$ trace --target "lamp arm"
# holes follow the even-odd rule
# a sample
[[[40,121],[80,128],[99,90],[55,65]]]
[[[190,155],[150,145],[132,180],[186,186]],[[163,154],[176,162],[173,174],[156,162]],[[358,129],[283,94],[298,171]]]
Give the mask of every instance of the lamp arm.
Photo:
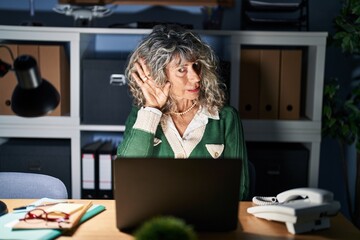
[[[13,53],[9,47],[5,45],[1,44],[0,43],[0,48],[4,48],[7,49],[12,59],[12,61],[13,63],[15,59]]]

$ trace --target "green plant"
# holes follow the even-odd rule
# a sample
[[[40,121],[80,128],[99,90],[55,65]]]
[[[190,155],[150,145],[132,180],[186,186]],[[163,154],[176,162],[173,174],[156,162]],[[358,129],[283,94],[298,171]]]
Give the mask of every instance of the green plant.
[[[323,136],[338,140],[338,142],[341,153],[341,160],[343,167],[343,173],[349,209],[349,213],[353,214],[352,206],[350,198],[350,193],[347,170],[348,166],[344,146],[349,145],[356,144],[357,152],[360,152],[360,86],[359,84],[355,86],[347,97],[342,97],[340,93],[340,86],[338,79],[334,78],[327,82],[324,87],[323,103],[322,132]],[[354,221],[355,216],[351,216]]]
[[[347,97],[342,97],[340,93],[340,85],[337,79],[332,79],[324,85],[323,106],[322,129],[323,136],[327,136],[337,140],[341,151],[342,168],[345,184],[347,204],[351,219],[356,226],[360,228],[360,86],[359,82],[355,83]],[[348,55],[360,55],[360,0],[342,0],[343,4],[341,9],[339,15],[334,18],[335,33],[332,37],[332,43],[342,49],[342,52]],[[358,151],[355,181],[355,210],[353,211],[352,207],[348,177],[348,166],[344,146],[353,144],[354,142]]]
[[[193,229],[189,226],[181,219],[170,216],[159,216],[161,217],[156,217],[149,220],[144,223],[135,233],[135,239],[138,240],[196,240],[197,238]]]
[[[343,4],[340,12],[338,16],[336,16],[334,20],[336,33],[334,34],[333,39],[336,45],[341,47],[344,53],[356,54],[360,53],[360,0],[343,0]]]
[[[360,153],[360,108],[360,86],[358,85],[352,89],[350,94],[346,98],[342,98],[340,94],[340,85],[337,79],[332,79],[324,85],[323,105],[323,117],[322,121],[323,123],[322,132],[324,136],[328,136],[337,140],[344,144],[349,145],[356,143],[356,148]]]

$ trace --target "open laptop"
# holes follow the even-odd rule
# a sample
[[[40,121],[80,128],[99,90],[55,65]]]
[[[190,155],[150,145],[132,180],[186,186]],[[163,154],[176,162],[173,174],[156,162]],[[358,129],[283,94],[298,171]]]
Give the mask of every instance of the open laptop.
[[[157,216],[174,216],[182,219],[197,231],[229,231],[237,229],[241,166],[241,159],[175,159],[153,158],[117,158],[114,163],[114,192],[116,204],[116,217],[118,230],[131,231],[137,228],[145,221]]]

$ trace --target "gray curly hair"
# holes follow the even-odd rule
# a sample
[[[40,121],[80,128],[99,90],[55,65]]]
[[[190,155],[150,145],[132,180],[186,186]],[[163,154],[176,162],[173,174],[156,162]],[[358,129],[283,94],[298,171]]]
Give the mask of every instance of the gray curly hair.
[[[175,57],[179,57],[184,60],[191,61],[197,61],[200,65],[200,93],[198,101],[202,106],[206,106],[211,113],[213,113],[224,105],[225,101],[225,85],[220,81],[217,69],[218,67],[218,59],[210,46],[201,40],[200,36],[191,31],[183,29],[182,27],[175,25],[158,25],[154,27],[152,32],[142,40],[132,54],[130,58],[125,72],[131,92],[134,98],[134,104],[140,107],[145,105],[145,98],[140,88],[137,84],[131,73],[136,71],[134,63],[143,58],[155,83],[163,87],[167,81],[166,71],[166,67]],[[165,114],[177,109],[171,95],[161,111]]]

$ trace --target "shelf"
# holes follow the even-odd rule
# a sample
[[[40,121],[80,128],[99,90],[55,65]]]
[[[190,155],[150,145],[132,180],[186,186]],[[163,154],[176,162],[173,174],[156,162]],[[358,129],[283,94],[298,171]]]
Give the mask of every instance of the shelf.
[[[40,125],[15,125],[17,124],[11,125],[4,125],[0,124],[0,133],[1,131],[0,137],[9,138],[15,137],[16,138],[54,138],[69,139],[76,138],[79,134],[78,129],[71,126],[66,126],[68,127],[62,126]]]
[[[265,11],[265,12],[269,11],[276,12],[280,12],[284,11],[287,12],[298,11],[302,7],[303,3],[302,1],[296,2],[282,3],[284,2],[269,2],[259,1],[249,0],[245,0],[246,11]]]
[[[32,27],[18,26],[0,26],[0,42],[24,41],[31,42],[62,42],[68,45],[67,49],[70,61],[70,115],[58,117],[24,118],[13,116],[0,116],[0,138],[62,138],[71,140],[71,169],[66,169],[71,172],[72,198],[80,198],[80,179],[81,165],[80,154],[83,141],[91,138],[93,134],[111,135],[120,138],[125,129],[124,125],[81,124],[81,102],[82,62],[88,55],[95,55],[101,52],[118,52],[135,47],[137,42],[145,35],[150,33],[151,29],[115,29],[93,28]],[[230,103],[235,107],[239,106],[240,56],[241,48],[248,46],[290,46],[303,47],[307,49],[306,83],[304,105],[304,113],[305,119],[291,121],[279,120],[243,120],[246,141],[293,142],[304,143],[310,152],[309,167],[309,186],[316,187],[318,183],[318,175],[321,133],[321,115],[326,43],[327,33],[323,32],[287,32],[265,31],[235,31],[199,30],[198,33],[212,46],[219,57],[231,62],[230,91]]]
[[[297,121],[293,120],[289,121],[283,120],[243,120],[244,133],[246,141],[259,141],[282,142],[321,142],[321,122],[317,122],[308,120],[299,120]]]
[[[46,126],[63,127],[70,126],[76,126],[80,123],[77,117],[60,116],[54,117],[56,116],[48,116],[33,118],[28,118],[20,117],[15,115],[11,116],[6,116],[2,115],[4,116],[0,116],[0,127],[5,125],[10,126],[14,126],[25,125],[30,127],[33,126],[41,125]]]
[[[242,7],[242,29],[260,29],[264,30],[277,29],[279,30],[284,29],[291,29],[300,31],[304,29],[308,31],[308,0],[299,0],[296,2],[290,1],[286,2],[282,1],[278,2],[274,2],[249,0],[244,0]]]
[[[81,125],[79,128],[79,130],[84,131],[96,131],[113,132],[124,132],[125,130],[125,126],[123,125],[119,126],[115,125]]]

